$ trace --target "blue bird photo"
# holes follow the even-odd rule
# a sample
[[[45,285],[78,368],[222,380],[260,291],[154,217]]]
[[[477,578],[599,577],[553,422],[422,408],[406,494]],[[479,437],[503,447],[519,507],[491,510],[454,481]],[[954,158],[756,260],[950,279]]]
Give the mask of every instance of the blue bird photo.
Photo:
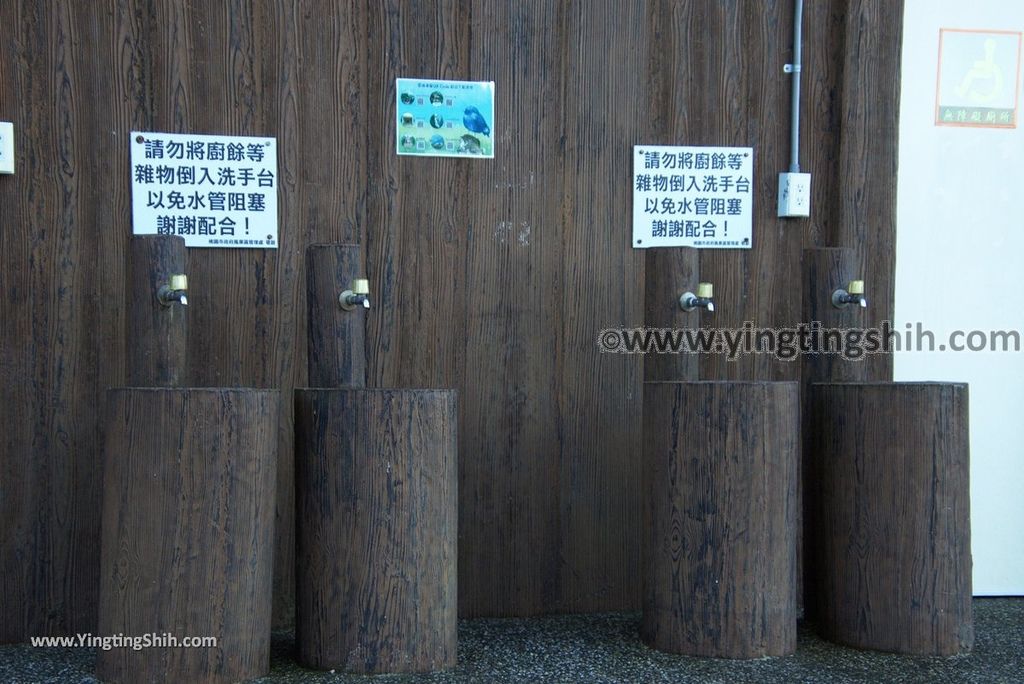
[[[463,122],[465,127],[470,131],[484,135],[489,135],[490,131],[488,124],[475,106],[467,106],[464,111],[464,117]]]

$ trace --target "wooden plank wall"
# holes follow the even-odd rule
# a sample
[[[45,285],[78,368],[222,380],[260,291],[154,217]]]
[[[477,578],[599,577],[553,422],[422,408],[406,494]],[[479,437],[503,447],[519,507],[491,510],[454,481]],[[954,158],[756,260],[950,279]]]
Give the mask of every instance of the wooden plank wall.
[[[896,125],[902,4],[847,0],[806,3],[803,166],[815,174],[812,220],[782,222],[774,217],[775,175],[788,164],[788,76],[793,3],[696,0],[613,1],[373,0],[326,5],[309,0],[202,2],[191,0],[10,1],[0,5],[0,119],[16,122],[18,174],[0,178],[0,556],[0,641],[94,629],[98,566],[100,418],[105,387],[124,383],[124,271],[130,227],[128,132],[135,129],[277,136],[279,142],[280,250],[190,250],[192,384],[291,388],[305,384],[304,248],[319,241],[363,243],[373,290],[367,349],[371,385],[455,387],[460,391],[460,611],[465,616],[636,609],[642,359],[599,354],[595,336],[602,327],[642,324],[644,260],[630,245],[631,145],[641,142],[756,146],[755,248],[747,253],[701,252],[701,274],[715,282],[721,324],[798,320],[800,248],[815,245],[864,247],[865,276],[878,320],[892,317]],[[406,159],[393,153],[394,82],[396,76],[484,79],[498,82],[495,161]],[[288,624],[293,603],[292,404],[282,405],[275,580],[275,622]],[[759,356],[735,362],[703,358],[704,378],[793,379],[799,367]],[[876,380],[892,372],[889,360],[878,357]]]
[[[849,247],[858,250],[871,306],[867,315],[873,326],[892,319],[894,290],[895,191],[902,3],[838,0],[811,1],[804,4],[800,170],[812,173],[812,216],[808,219],[779,219],[776,215],[777,174],[789,168],[790,77],[781,68],[792,59],[792,2],[739,3],[656,1],[651,5],[651,84],[655,121],[652,143],[754,146],[756,187],[753,250],[701,250],[699,278],[715,284],[716,313],[702,316],[702,324],[740,329],[747,320],[760,327],[790,326],[801,320],[800,252],[807,247]],[[701,379],[799,380],[799,364],[756,353],[731,361],[724,355],[703,356],[699,365]],[[864,360],[872,380],[892,378],[892,355],[878,354]]]

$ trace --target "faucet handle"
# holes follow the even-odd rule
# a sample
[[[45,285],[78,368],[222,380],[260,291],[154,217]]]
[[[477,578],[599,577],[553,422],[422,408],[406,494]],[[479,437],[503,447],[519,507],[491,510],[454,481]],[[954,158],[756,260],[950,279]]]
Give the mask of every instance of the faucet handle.
[[[186,274],[174,274],[169,277],[168,287],[172,290],[177,291],[185,291],[189,288]]]
[[[710,299],[713,297],[713,284],[709,282],[699,282],[697,290],[697,298]]]
[[[354,279],[351,281],[350,288],[351,292],[356,295],[368,295],[370,292],[369,283],[368,279]]]
[[[847,292],[852,295],[864,295],[864,280],[853,280],[848,283],[847,288]]]
[[[184,306],[188,306],[188,299],[186,294],[188,287],[186,274],[173,274],[168,277],[168,283],[160,286],[157,291],[156,295],[157,299],[161,305],[168,307],[176,303]]]
[[[353,279],[350,284],[349,289],[345,290],[339,296],[339,303],[342,308],[347,311],[351,311],[360,305],[366,309],[370,309],[369,295],[370,291],[368,279]]]

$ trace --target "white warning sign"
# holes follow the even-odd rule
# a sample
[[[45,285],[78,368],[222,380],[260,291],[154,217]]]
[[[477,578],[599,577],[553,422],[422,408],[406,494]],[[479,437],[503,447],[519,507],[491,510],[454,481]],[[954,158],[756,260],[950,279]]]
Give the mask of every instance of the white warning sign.
[[[680,246],[700,248],[722,248],[749,249],[752,243],[753,149],[748,147],[699,147],[638,145],[634,147],[633,199],[633,246],[637,248]]]
[[[278,247],[277,192],[278,188],[276,138],[137,132],[131,132],[132,213],[134,234],[162,234],[183,236],[188,247],[207,247],[273,249]]]

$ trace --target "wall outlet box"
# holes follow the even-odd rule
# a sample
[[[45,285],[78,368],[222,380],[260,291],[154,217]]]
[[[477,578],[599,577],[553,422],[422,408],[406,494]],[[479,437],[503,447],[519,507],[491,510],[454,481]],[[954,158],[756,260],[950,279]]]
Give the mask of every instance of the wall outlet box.
[[[0,174],[14,174],[14,127],[12,122],[0,122]]]
[[[805,173],[789,173],[779,173],[778,212],[778,217],[807,217],[810,213],[811,174]]]

